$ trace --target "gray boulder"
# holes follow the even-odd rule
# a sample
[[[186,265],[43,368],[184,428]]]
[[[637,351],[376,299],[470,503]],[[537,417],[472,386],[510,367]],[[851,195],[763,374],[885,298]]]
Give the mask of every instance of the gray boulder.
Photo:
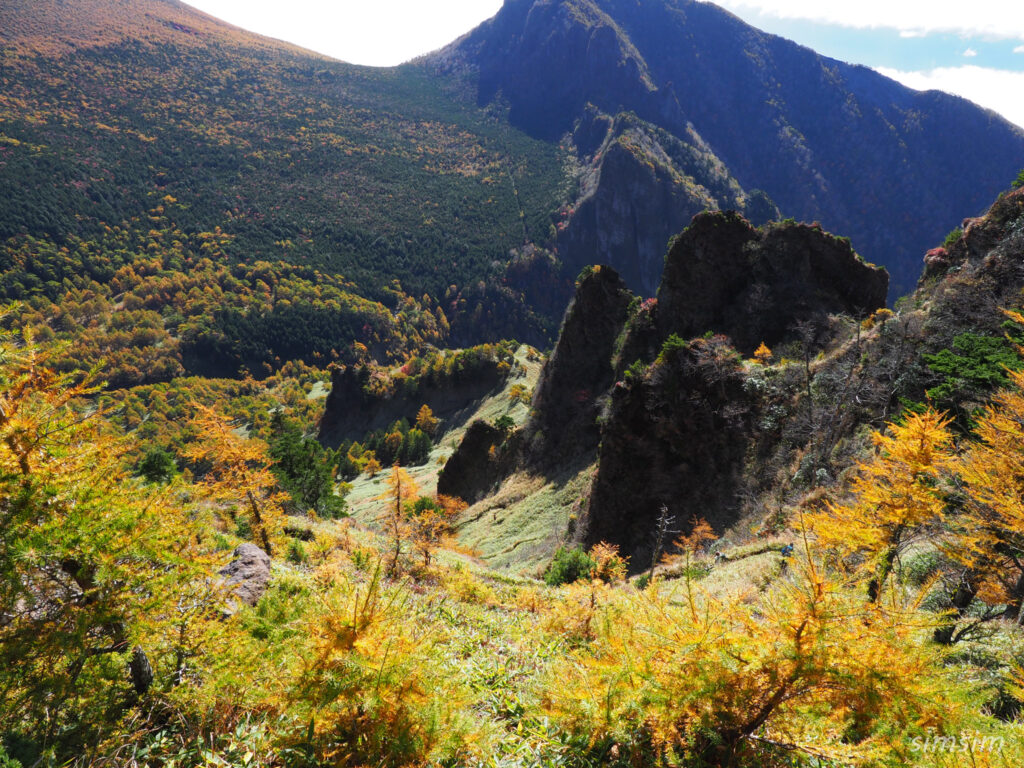
[[[259,547],[249,542],[238,546],[234,551],[232,561],[218,572],[224,577],[222,586],[241,602],[251,606],[255,605],[265,592],[270,578],[270,557]]]

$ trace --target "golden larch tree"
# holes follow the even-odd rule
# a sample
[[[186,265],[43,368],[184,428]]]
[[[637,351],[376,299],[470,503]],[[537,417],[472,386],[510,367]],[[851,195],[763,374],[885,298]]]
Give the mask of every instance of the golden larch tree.
[[[108,729],[115,702],[127,700],[129,681],[137,697],[145,694],[152,682],[165,680],[162,641],[168,634],[162,619],[163,608],[189,583],[202,583],[206,561],[188,548],[191,521],[170,488],[152,486],[132,477],[128,469],[131,444],[95,407],[93,379],[60,374],[49,367],[47,354],[26,341],[0,338],[0,664],[0,732],[16,732],[31,738],[44,749],[55,747],[69,734]]]
[[[416,428],[431,436],[433,436],[437,429],[440,421],[434,415],[432,409],[424,403],[418,411],[415,424]]]
[[[399,564],[403,542],[411,536],[411,530],[404,508],[406,503],[417,498],[419,494],[419,487],[410,475],[396,463],[386,479],[387,490],[376,498],[388,501],[387,510],[378,518],[386,526],[392,545],[392,558],[387,570],[393,574],[397,572]]]
[[[256,543],[262,547],[270,557],[274,555],[274,541],[283,525],[285,503],[288,497],[279,487],[278,481],[270,469],[269,449],[263,441],[241,436],[234,430],[229,422],[209,407],[197,405],[193,423],[198,433],[197,440],[185,446],[184,455],[194,461],[209,462],[211,469],[200,479],[211,499],[220,504],[242,503],[243,508],[247,510]]]
[[[1007,604],[1007,616],[1019,619],[1024,598],[1024,372],[1009,372],[1012,387],[996,395],[978,420],[975,432],[979,440],[952,464],[952,473],[958,484],[960,507],[957,514],[949,516],[953,534],[944,541],[945,551],[968,569],[978,596],[990,604]]]
[[[877,432],[872,436],[877,452],[871,459],[861,463],[850,487],[854,497],[846,503],[827,503],[826,509],[808,516],[806,522],[815,535],[820,546],[834,553],[842,560],[859,560],[872,574],[868,588],[870,600],[877,601],[896,559],[915,535],[941,525],[945,503],[937,488],[941,473],[951,461],[951,435],[948,429],[949,419],[934,411],[929,410],[921,414],[909,414],[904,423],[890,425],[888,434]]]

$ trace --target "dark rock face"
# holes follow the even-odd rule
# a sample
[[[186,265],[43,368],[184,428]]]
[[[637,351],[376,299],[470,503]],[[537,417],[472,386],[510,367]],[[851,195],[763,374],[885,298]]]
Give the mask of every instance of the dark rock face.
[[[792,335],[794,323],[834,313],[862,316],[885,304],[889,277],[883,269],[867,265],[855,254],[849,242],[807,225],[779,225],[757,231],[736,213],[701,213],[674,243],[666,261],[663,279],[658,294],[658,316],[662,339],[673,333],[687,339],[710,330],[727,335],[738,349],[749,356],[762,341],[772,346]]]
[[[505,439],[504,432],[480,419],[471,424],[457,450],[449,459],[438,478],[436,493],[460,498],[468,503],[472,503],[486,496],[504,476],[503,463],[499,461],[498,451]]]
[[[238,546],[234,551],[232,561],[218,572],[225,577],[223,584],[224,588],[240,601],[251,606],[256,605],[265,592],[270,578],[270,557],[259,547],[249,542]]]
[[[597,420],[599,408],[598,398],[610,387],[614,379],[612,361],[617,341],[624,327],[633,296],[615,271],[608,267],[595,267],[581,278],[575,297],[567,310],[558,342],[538,381],[532,404],[535,414],[527,430],[530,449],[535,460],[541,464],[552,458],[564,459],[595,448],[599,439]]]
[[[588,513],[583,525],[587,546],[606,540],[618,544],[622,553],[630,556],[631,568],[638,572],[651,563],[655,525],[663,505],[675,519],[675,530],[688,530],[694,517],[704,518],[718,531],[736,521],[745,484],[744,463],[753,435],[755,405],[743,392],[744,377],[736,354],[723,339],[695,340],[690,346],[661,357],[642,380],[619,384],[613,389],[608,417],[602,430],[598,469],[592,488]]]
[[[570,128],[585,105],[592,102],[613,115],[618,104],[643,105],[637,112],[642,117],[665,114],[681,120],[678,105],[664,98],[652,81],[642,56],[606,13],[594,3],[551,0],[507,0],[496,17],[465,39],[466,44],[460,54],[469,56],[479,67],[479,101],[488,104],[500,91],[511,105],[510,121],[537,135],[555,141]]]
[[[510,121],[539,137],[554,140],[571,130],[590,104],[610,116],[627,111],[685,141],[692,130],[745,190],[762,189],[787,217],[821,222],[827,229],[850,236],[859,252],[890,269],[896,295],[910,291],[920,272],[919,255],[957,225],[966,211],[981,211],[1024,163],[1024,131],[991,112],[944,92],[915,92],[871,70],[823,57],[788,40],[760,32],[713,4],[688,0],[507,0],[496,17],[423,62],[436,71],[470,71],[477,75],[479,103],[486,104],[499,97],[508,101]],[[597,228],[590,236],[599,247],[588,260],[624,267],[603,244],[614,242],[599,216],[584,225]],[[630,274],[628,283],[638,290],[657,281],[658,269],[635,282]],[[594,137],[588,132],[578,138],[583,155],[594,145]],[[662,183],[654,176],[644,195],[655,195]],[[621,221],[607,220],[612,232],[621,232]],[[697,183],[707,186],[705,175],[697,175]],[[717,197],[719,209],[732,207]]]
[[[424,380],[411,390],[404,389],[387,398],[376,397],[366,391],[365,386],[370,375],[368,368],[356,365],[332,368],[331,388],[319,426],[318,440],[328,446],[335,447],[343,441],[362,439],[367,432],[385,428],[402,417],[414,416],[422,405],[427,404],[438,419],[447,419],[474,405],[502,382],[502,376],[495,366],[483,367],[466,376],[437,387]]]
[[[580,197],[558,235],[558,250],[569,269],[578,270],[596,259],[615,268],[632,290],[647,296],[655,294],[662,270],[666,243],[701,211],[722,207],[746,210],[749,201],[736,181],[695,133],[691,131],[684,141],[630,114],[621,114],[613,120],[591,108],[576,128],[577,143],[592,147],[582,178]],[[776,218],[778,213],[769,201],[761,214]]]

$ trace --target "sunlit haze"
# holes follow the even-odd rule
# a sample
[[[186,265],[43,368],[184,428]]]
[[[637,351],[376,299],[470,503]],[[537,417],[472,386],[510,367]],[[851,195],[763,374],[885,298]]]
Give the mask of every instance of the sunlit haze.
[[[442,47],[495,14],[502,4],[499,0],[324,0],[188,0],[188,4],[226,21],[254,32],[284,40],[351,63],[378,66],[393,66]]]
[[[718,3],[758,28],[786,37],[834,58],[873,67],[915,89],[943,89],[995,110],[1017,124],[1024,124],[1024,16],[1017,0],[976,0],[970,3],[893,0],[863,0],[857,3],[822,3],[817,0],[723,0]],[[393,66],[444,46],[497,12],[502,0],[375,0],[371,2],[332,0],[189,0],[191,5],[243,28],[293,43],[350,63],[378,66]]]

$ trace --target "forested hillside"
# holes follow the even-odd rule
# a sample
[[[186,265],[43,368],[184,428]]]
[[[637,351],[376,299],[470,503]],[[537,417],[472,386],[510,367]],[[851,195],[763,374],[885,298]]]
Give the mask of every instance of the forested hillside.
[[[328,360],[332,349],[343,358],[356,340],[383,356],[402,356],[408,330],[385,330],[414,298],[417,332],[431,341],[475,342],[507,336],[547,340],[553,319],[522,306],[521,290],[559,292],[547,255],[522,255],[527,243],[546,240],[559,199],[563,159],[559,147],[529,139],[494,115],[456,102],[417,68],[378,70],[341,64],[236,30],[173,2],[114,1],[66,6],[56,2],[4,4],[0,101],[0,167],[6,192],[0,200],[0,258],[4,298],[64,303],[70,289],[158,313],[146,322],[158,333],[170,333],[183,344],[179,363],[191,371],[235,374],[243,364],[255,374],[289,359]],[[166,355],[138,339],[136,355]],[[521,252],[514,271],[505,273],[514,248]],[[144,374],[165,379],[173,364]],[[126,295],[139,290],[146,294],[138,303]],[[63,29],[66,34],[39,34],[40,29]],[[172,283],[155,288],[154,277]]]

